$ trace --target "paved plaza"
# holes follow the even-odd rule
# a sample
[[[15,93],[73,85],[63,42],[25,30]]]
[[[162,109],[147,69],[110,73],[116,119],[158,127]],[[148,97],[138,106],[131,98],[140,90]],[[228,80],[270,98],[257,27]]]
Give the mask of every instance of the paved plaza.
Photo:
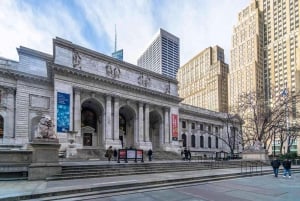
[[[138,201],[158,201],[162,200],[173,201],[200,201],[204,200],[229,201],[241,201],[245,200],[266,201],[296,201],[300,200],[300,173],[293,174],[291,179],[283,178],[281,168],[279,177],[275,178],[272,174],[248,177],[226,180],[222,181],[197,184],[175,187],[165,187],[152,190],[145,189],[133,192],[118,193],[117,195],[94,195],[90,197],[85,197],[89,200],[112,201],[116,200],[121,201],[133,200]],[[109,188],[118,185],[123,185],[135,183],[144,183],[156,181],[164,181],[172,179],[180,179],[198,177],[211,176],[240,173],[241,168],[229,168],[227,169],[214,169],[194,171],[161,173],[121,176],[96,178],[82,179],[64,180],[48,181],[44,180],[38,181],[0,181],[0,200],[8,200],[7,198],[12,197],[16,200],[23,196],[56,192],[61,192],[73,190],[76,191],[81,189],[103,188]],[[263,170],[271,170],[271,167],[263,167]],[[97,164],[101,162],[93,161],[88,164]],[[300,166],[293,166],[294,170],[298,170]],[[73,198],[72,200],[85,200],[81,197],[77,199]]]

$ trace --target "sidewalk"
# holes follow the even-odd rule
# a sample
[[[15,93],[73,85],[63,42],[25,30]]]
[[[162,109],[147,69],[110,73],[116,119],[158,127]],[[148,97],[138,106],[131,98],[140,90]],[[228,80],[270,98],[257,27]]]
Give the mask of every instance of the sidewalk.
[[[149,175],[147,174],[138,175],[122,176],[111,177],[95,178],[81,179],[69,180],[47,181],[0,181],[0,201],[2,197],[3,198],[19,196],[62,191],[75,190],[98,187],[107,187],[112,186],[118,184],[122,184],[141,183],[155,181],[164,181],[170,179],[176,179],[209,176],[231,174],[238,173],[242,172],[240,168],[233,168],[231,169],[216,169],[196,171],[180,172],[158,173]],[[65,164],[74,165],[101,164],[108,164],[107,161],[86,161],[84,162],[62,162]],[[263,167],[262,170],[271,170],[271,167]],[[118,164],[111,162],[111,165],[118,165]],[[275,179],[271,176],[270,174],[270,178]],[[154,161],[151,163],[155,163]],[[296,168],[295,166],[292,168]]]

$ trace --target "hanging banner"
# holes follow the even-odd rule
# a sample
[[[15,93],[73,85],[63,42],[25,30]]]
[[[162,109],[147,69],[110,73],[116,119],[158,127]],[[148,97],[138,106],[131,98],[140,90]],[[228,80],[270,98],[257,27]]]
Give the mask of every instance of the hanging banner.
[[[58,92],[57,95],[57,132],[68,132],[70,128],[70,94],[67,94]]]
[[[177,141],[178,139],[178,115],[174,114],[172,114],[172,140]]]

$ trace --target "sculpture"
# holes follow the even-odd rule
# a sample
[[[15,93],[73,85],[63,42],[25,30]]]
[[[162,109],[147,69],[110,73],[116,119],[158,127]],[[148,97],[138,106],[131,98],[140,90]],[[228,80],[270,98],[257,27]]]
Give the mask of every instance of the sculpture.
[[[43,115],[39,122],[38,126],[37,135],[36,134],[35,138],[52,139],[56,139],[57,137],[54,132],[53,129],[53,121],[52,121],[50,116],[48,115]]]

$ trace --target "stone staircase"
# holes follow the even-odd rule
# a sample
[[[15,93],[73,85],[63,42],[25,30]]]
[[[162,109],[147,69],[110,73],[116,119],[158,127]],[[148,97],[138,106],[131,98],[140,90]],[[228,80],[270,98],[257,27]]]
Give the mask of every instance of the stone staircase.
[[[105,161],[108,159],[104,157],[106,150],[104,149],[88,148],[84,148],[86,149],[78,149],[77,152],[77,156],[72,157],[64,160],[68,161],[69,160],[83,160],[96,159],[101,161]],[[154,150],[153,153],[153,157],[152,155],[153,160],[179,160],[181,159],[180,154],[174,153],[176,152],[171,152],[159,150]],[[144,156],[143,154],[144,160],[148,160],[147,151],[144,151]]]
[[[251,167],[250,163],[246,164],[245,162],[239,161],[219,161],[195,162],[186,162],[180,161],[156,163],[121,163],[119,164],[113,161],[109,164],[95,165],[64,165],[62,168],[62,173],[57,175],[52,176],[47,178],[47,180],[61,180],[76,179],[87,178],[102,177],[119,176],[139,174],[151,174],[155,173],[176,172],[193,171],[209,169],[226,168],[239,168],[242,166],[246,167],[247,166]],[[260,167],[266,164],[256,162],[252,164],[252,167]]]

